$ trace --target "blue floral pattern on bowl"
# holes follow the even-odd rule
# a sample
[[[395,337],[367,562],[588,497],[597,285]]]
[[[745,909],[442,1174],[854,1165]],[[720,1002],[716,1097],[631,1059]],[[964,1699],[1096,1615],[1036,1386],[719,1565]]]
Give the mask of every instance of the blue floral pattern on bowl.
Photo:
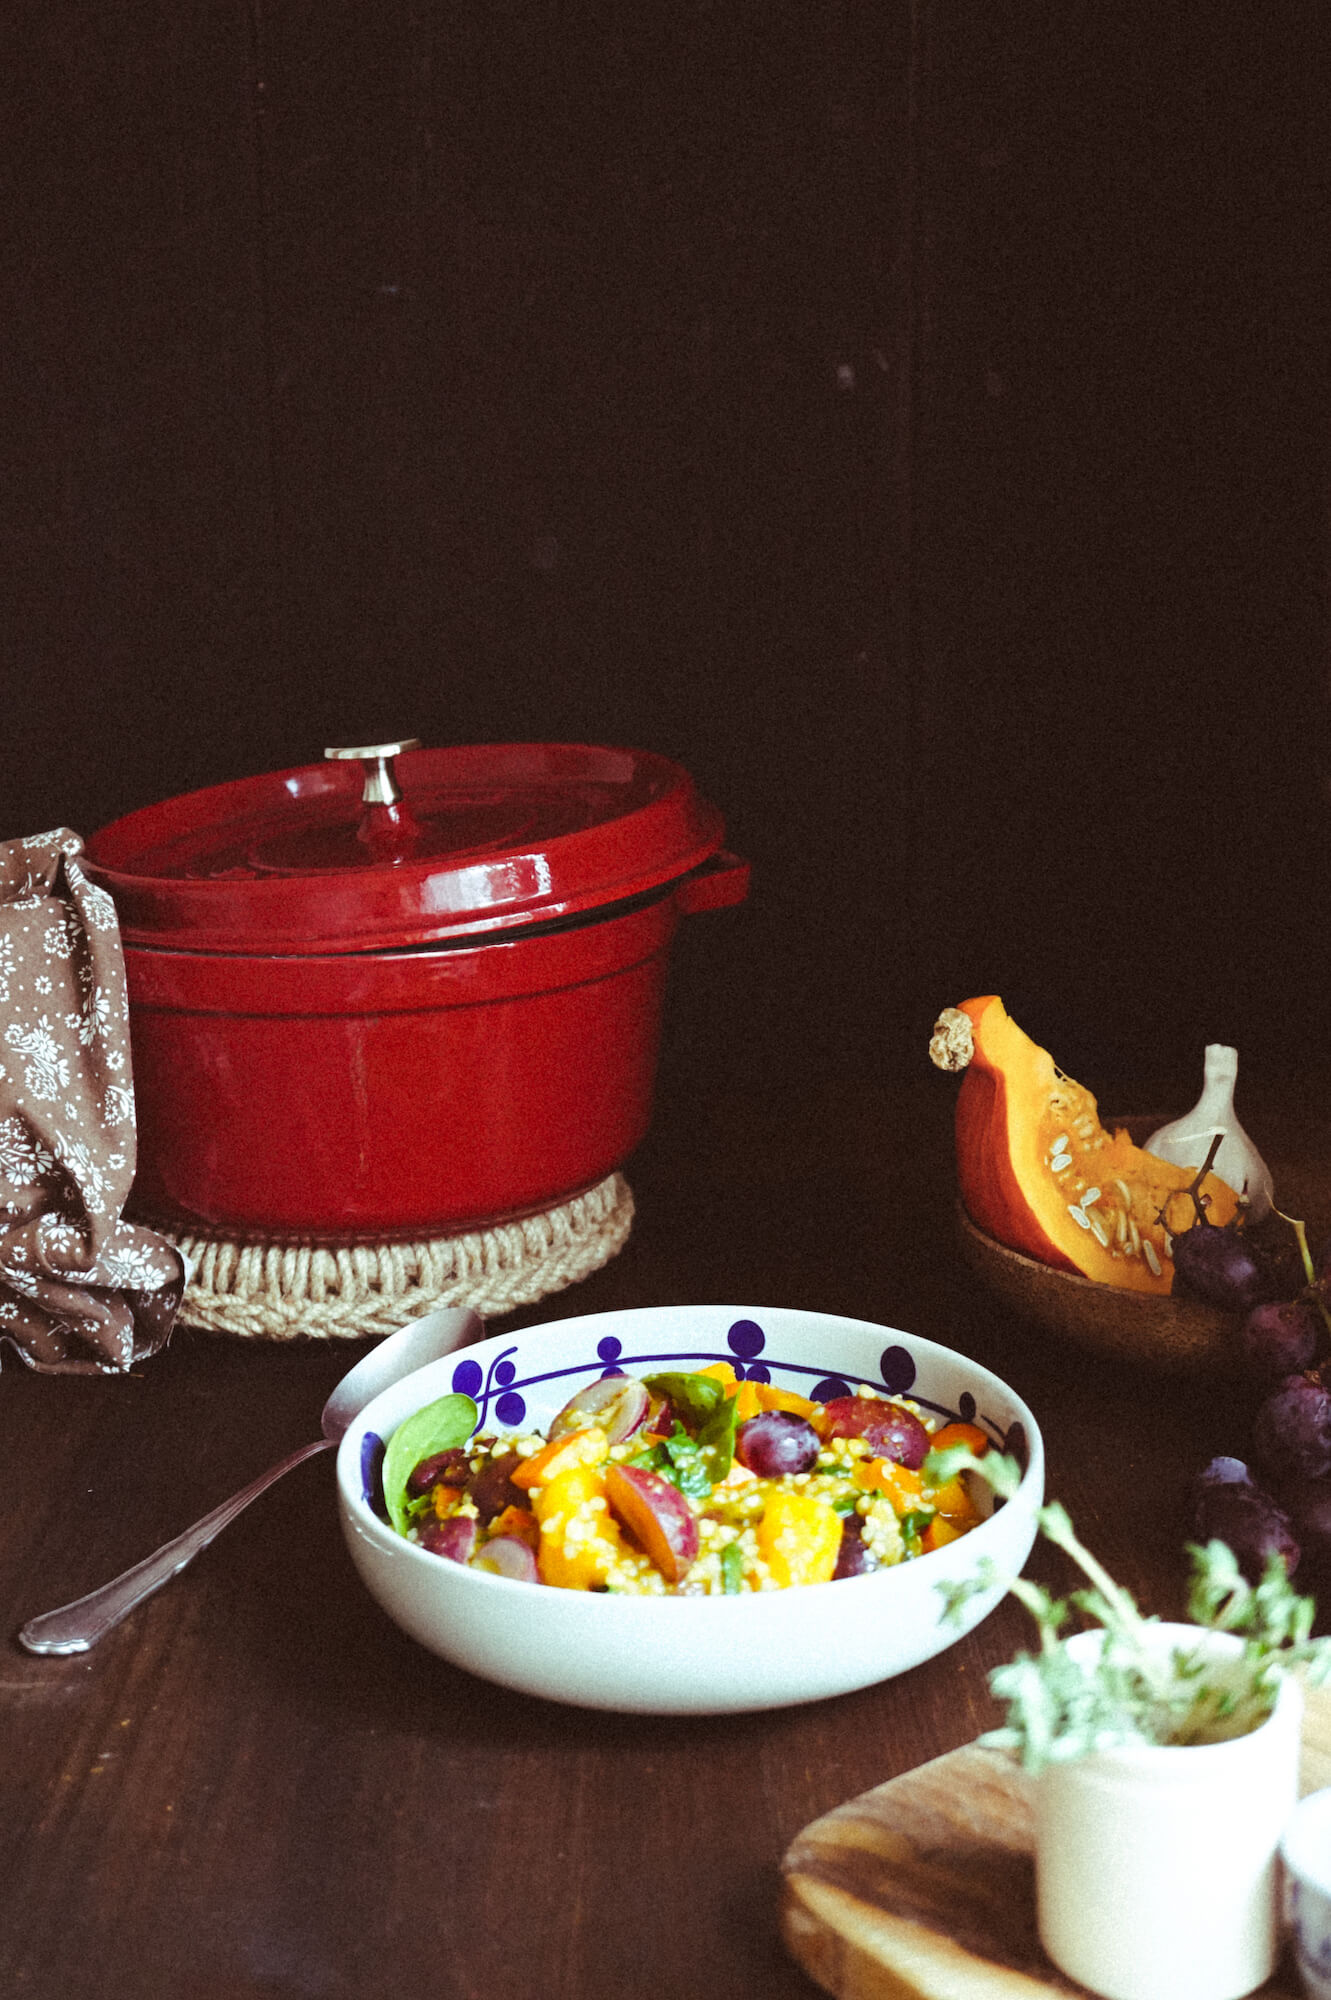
[[[475,1359],[464,1354],[453,1367],[452,1390],[471,1396],[478,1404],[479,1424],[484,1426],[488,1415],[505,1428],[516,1428],[526,1420],[527,1404],[522,1391],[565,1377],[582,1377],[600,1362],[602,1375],[621,1374],[644,1362],[657,1369],[670,1362],[703,1366],[728,1362],[738,1378],[770,1383],[774,1366],[789,1376],[814,1378],[806,1392],[811,1400],[824,1403],[853,1393],[857,1384],[799,1361],[765,1356],[766,1334],[751,1318],[734,1321],[727,1334],[727,1351],[697,1348],[668,1353],[626,1354],[618,1337],[610,1334],[599,1341],[594,1355],[585,1362],[519,1377],[513,1357],[519,1351],[516,1345],[495,1357],[485,1371]],[[907,1347],[895,1344],[885,1348],[880,1358],[880,1381],[864,1384],[896,1397],[908,1396],[916,1379],[916,1365]],[[977,1412],[973,1396],[965,1392],[955,1410],[920,1398],[920,1406],[945,1420],[979,1423],[999,1446],[1008,1442],[1004,1428]]]
[[[916,1363],[907,1346],[892,1343],[881,1352],[878,1382],[827,1373],[822,1367],[766,1355],[767,1335],[755,1320],[744,1318],[732,1322],[726,1337],[727,1351],[699,1348],[626,1354],[617,1335],[605,1335],[597,1343],[594,1355],[583,1361],[518,1377],[517,1344],[494,1356],[485,1370],[474,1356],[464,1352],[453,1367],[451,1390],[472,1397],[478,1408],[477,1432],[486,1429],[487,1419],[506,1430],[518,1430],[528,1418],[525,1391],[566,1378],[584,1378],[598,1368],[602,1375],[626,1374],[633,1366],[649,1365],[654,1372],[673,1362],[698,1367],[727,1362],[738,1379],[769,1383],[775,1367],[787,1376],[814,1378],[803,1391],[811,1401],[824,1403],[853,1394],[860,1384],[898,1398],[907,1398],[943,1421],[978,1424],[999,1448],[1013,1453],[1025,1465],[1026,1441],[1020,1423],[1007,1428],[978,1410],[972,1394],[963,1391],[954,1408],[911,1393],[917,1376]],[[380,1477],[384,1447],[381,1440],[367,1431],[362,1444],[362,1488],[365,1501],[382,1513]]]

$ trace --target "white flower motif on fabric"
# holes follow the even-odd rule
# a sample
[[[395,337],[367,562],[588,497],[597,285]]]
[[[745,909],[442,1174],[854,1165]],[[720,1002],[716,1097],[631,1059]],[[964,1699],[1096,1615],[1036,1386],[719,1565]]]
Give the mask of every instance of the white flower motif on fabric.
[[[24,1074],[28,1092],[39,1101],[52,1101],[70,1085],[70,1069],[68,1060],[61,1050],[49,1018],[44,1013],[34,1027],[25,1030],[21,1024],[13,1023],[6,1030],[5,1040],[10,1047],[29,1059],[24,1065]]]
[[[134,1095],[131,1086],[113,1082],[107,1088],[104,1101],[103,1118],[106,1125],[134,1125]]]
[[[74,1253],[85,1254],[88,1246],[85,1232],[69,1218],[46,1216],[39,1225],[39,1238],[43,1251],[47,1256],[66,1257]]]
[[[106,1038],[114,1034],[116,1026],[116,1011],[110,996],[98,986],[90,995],[78,1029],[79,1040],[85,1046],[91,1047],[98,1038]]]
[[[101,1254],[97,1264],[103,1280],[110,1286],[139,1290],[151,1290],[171,1281],[176,1275],[173,1265],[145,1246],[128,1244],[110,1247]]]
[[[57,1165],[54,1156],[17,1115],[0,1120],[0,1177],[19,1187],[35,1185],[49,1177]]]
[[[65,1139],[60,1148],[60,1163],[75,1181],[87,1207],[101,1212],[105,1209],[108,1190],[106,1177],[100,1164],[85,1141]]]
[[[16,963],[12,937],[0,932],[0,1004],[9,1000],[11,991],[10,983],[16,971]]]
[[[15,1301],[0,1299],[0,1321],[15,1321],[19,1316],[19,1307]]]
[[[124,1068],[125,1057],[120,1050],[108,1050],[104,1058],[106,1067],[116,1073]]]
[[[83,878],[84,913],[94,928],[109,932],[117,930],[118,924],[114,903],[108,893]]]
[[[34,991],[40,995],[49,996],[53,993],[53,984],[49,977],[38,975],[33,980]]]
[[[80,933],[77,927],[67,916],[57,923],[48,926],[43,936],[43,948],[47,956],[61,960],[67,960],[73,956],[80,943]]]

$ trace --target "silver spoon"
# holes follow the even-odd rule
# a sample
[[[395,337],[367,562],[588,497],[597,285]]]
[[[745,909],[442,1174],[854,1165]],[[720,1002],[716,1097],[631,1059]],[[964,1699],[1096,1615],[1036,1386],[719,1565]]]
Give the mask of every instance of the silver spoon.
[[[18,1633],[19,1642],[31,1653],[64,1655],[86,1651],[189,1563],[242,1510],[282,1476],[307,1459],[338,1444],[355,1416],[382,1390],[424,1365],[481,1334],[482,1322],[468,1309],[440,1309],[409,1323],[386,1338],[341,1379],[326,1402],[321,1417],[322,1438],[295,1451],[171,1541],[115,1579],[69,1604],[32,1618]]]

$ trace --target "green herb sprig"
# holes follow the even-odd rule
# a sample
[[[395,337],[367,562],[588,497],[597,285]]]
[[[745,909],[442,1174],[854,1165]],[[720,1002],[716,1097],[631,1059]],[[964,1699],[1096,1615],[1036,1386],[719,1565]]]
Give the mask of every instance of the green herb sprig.
[[[1065,1507],[1052,1501],[1036,1515],[1040,1532],[1068,1555],[1087,1582],[1061,1599],[1027,1578],[1005,1576],[988,1560],[970,1577],[939,1585],[947,1617],[955,1621],[972,1597],[1003,1586],[1027,1608],[1038,1630],[1039,1650],[1021,1653],[989,1674],[989,1690],[1006,1706],[1006,1726],[983,1735],[980,1742],[1014,1751],[1028,1770],[1123,1745],[1186,1745],[1221,1741],[1251,1732],[1271,1714],[1284,1674],[1298,1666],[1314,1684],[1331,1678],[1331,1639],[1312,1639],[1315,1602],[1295,1592],[1283,1563],[1275,1555],[1255,1586],[1244,1577],[1232,1550],[1220,1540],[1186,1546],[1193,1567],[1187,1616],[1199,1629],[1197,1645],[1164,1651],[1152,1638],[1159,1619],[1145,1615],[1076,1534]],[[983,1477],[999,1499],[1012,1499],[1024,1475],[1016,1461],[994,1451],[979,1459],[963,1446],[930,1453],[922,1471],[934,1486],[967,1471]],[[1062,1641],[1072,1614],[1080,1613],[1104,1633],[1099,1654],[1074,1658]],[[1240,1641],[1240,1649],[1226,1658],[1207,1652],[1207,1634],[1228,1633]]]

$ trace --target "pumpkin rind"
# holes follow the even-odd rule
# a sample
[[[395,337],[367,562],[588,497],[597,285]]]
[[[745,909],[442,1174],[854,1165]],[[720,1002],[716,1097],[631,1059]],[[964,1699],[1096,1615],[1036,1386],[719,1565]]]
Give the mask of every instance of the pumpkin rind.
[[[970,1218],[996,1241],[1048,1264],[1120,1288],[1167,1295],[1174,1280],[1168,1233],[1159,1218],[1193,1181],[1193,1173],[1135,1147],[1125,1130],[1107,1131],[1100,1121],[1094,1095],[1057,1070],[1052,1058],[1013,1022],[998,997],[991,994],[960,1003],[972,1026],[975,1050],[963,1076],[956,1109],[956,1148],[959,1190]],[[1211,1173],[1202,1184],[1212,1222],[1227,1222],[1238,1208],[1235,1192]],[[1180,1199],[1173,1217],[1180,1229],[1192,1225],[1192,1202]]]

